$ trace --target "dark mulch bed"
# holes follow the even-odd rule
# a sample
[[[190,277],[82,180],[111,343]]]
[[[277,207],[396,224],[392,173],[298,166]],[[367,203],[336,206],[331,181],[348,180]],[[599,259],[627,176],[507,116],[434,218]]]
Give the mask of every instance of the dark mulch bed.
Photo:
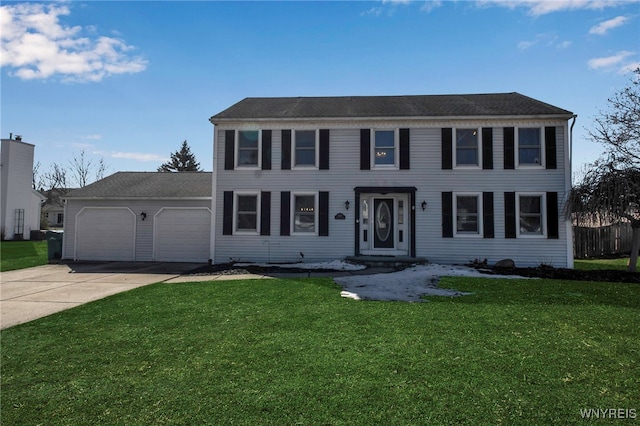
[[[469,265],[475,267],[479,270],[486,271],[487,273],[503,275],[519,275],[525,277],[554,279],[586,281],[614,282],[631,283],[640,283],[640,273],[635,273],[618,270],[582,270],[557,268],[546,266],[523,268],[516,267],[514,268],[502,268],[483,265]]]
[[[233,263],[224,263],[222,264],[218,264],[206,265],[188,272],[182,275],[193,275],[197,276],[216,275],[230,275],[253,274],[282,273],[297,273],[320,272],[340,272],[332,269],[324,269],[320,270],[316,269],[308,269],[303,267],[299,268],[286,267],[286,268],[276,266],[278,265],[260,266],[253,265],[245,266],[237,266]]]

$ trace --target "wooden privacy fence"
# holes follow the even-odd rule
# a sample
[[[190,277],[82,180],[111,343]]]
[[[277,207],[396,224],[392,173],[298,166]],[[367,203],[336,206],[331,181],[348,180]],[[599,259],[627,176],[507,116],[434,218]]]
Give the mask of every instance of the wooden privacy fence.
[[[631,252],[632,242],[632,229],[630,223],[618,223],[600,227],[585,227],[573,226],[574,244],[574,258],[583,258],[600,257]]]

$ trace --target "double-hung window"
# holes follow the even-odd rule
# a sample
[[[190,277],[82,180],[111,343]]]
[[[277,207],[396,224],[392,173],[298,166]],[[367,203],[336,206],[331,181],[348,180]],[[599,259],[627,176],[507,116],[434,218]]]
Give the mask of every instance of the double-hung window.
[[[238,130],[237,157],[237,167],[259,167],[260,151],[260,131],[256,130]]]
[[[373,130],[373,137],[374,141],[373,146],[373,162],[374,167],[378,167],[385,168],[397,166],[396,159],[396,143],[397,139],[395,130]]]
[[[471,129],[455,129],[455,162],[456,166],[479,166],[480,164],[479,160],[480,156],[480,144],[479,131],[476,127]]]
[[[317,167],[317,134],[316,130],[296,130],[294,134],[295,139],[294,144],[294,167]]]
[[[259,232],[259,223],[258,219],[260,202],[258,193],[235,193],[235,205],[236,209],[234,217],[235,219],[235,232],[240,233],[255,233]]]
[[[542,128],[519,128],[517,133],[518,137],[517,143],[518,149],[518,164],[528,166],[532,165],[535,166],[541,166],[542,164],[543,153],[542,132]]]
[[[540,236],[544,235],[543,211],[543,196],[539,194],[522,194],[518,196],[519,231],[519,235],[524,236]]]
[[[317,214],[318,210],[316,204],[317,198],[315,193],[294,193],[292,206],[293,210],[293,228],[292,230],[294,234],[315,234],[317,231]]]
[[[482,211],[481,202],[481,198],[479,194],[456,194],[455,201],[456,235],[481,235],[481,216],[480,212]]]

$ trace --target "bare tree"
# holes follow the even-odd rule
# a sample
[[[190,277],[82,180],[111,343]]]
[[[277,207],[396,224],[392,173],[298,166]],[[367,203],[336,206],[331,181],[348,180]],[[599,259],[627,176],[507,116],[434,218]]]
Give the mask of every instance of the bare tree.
[[[93,161],[86,156],[85,150],[81,150],[79,155],[73,154],[72,159],[73,160],[69,160],[70,167],[70,171],[74,182],[78,187],[82,187],[86,186],[89,182],[90,174],[93,167]]]
[[[609,110],[600,113],[600,117],[595,120],[595,130],[590,132],[591,139],[605,145],[605,155],[589,167],[579,183],[574,187],[569,195],[566,213],[573,216],[578,220],[603,221],[629,221],[632,227],[632,245],[628,270],[635,272],[640,246],[640,67],[633,72],[632,84],[608,99]]]

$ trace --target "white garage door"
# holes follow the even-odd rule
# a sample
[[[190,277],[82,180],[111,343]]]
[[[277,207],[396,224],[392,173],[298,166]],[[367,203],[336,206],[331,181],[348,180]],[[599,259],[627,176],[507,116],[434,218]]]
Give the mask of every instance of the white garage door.
[[[76,221],[76,260],[133,261],[135,257],[135,215],[129,208],[85,208],[78,213]]]
[[[163,208],[156,214],[154,222],[155,261],[181,262],[206,262],[210,256],[210,238],[211,214],[209,208]]]

